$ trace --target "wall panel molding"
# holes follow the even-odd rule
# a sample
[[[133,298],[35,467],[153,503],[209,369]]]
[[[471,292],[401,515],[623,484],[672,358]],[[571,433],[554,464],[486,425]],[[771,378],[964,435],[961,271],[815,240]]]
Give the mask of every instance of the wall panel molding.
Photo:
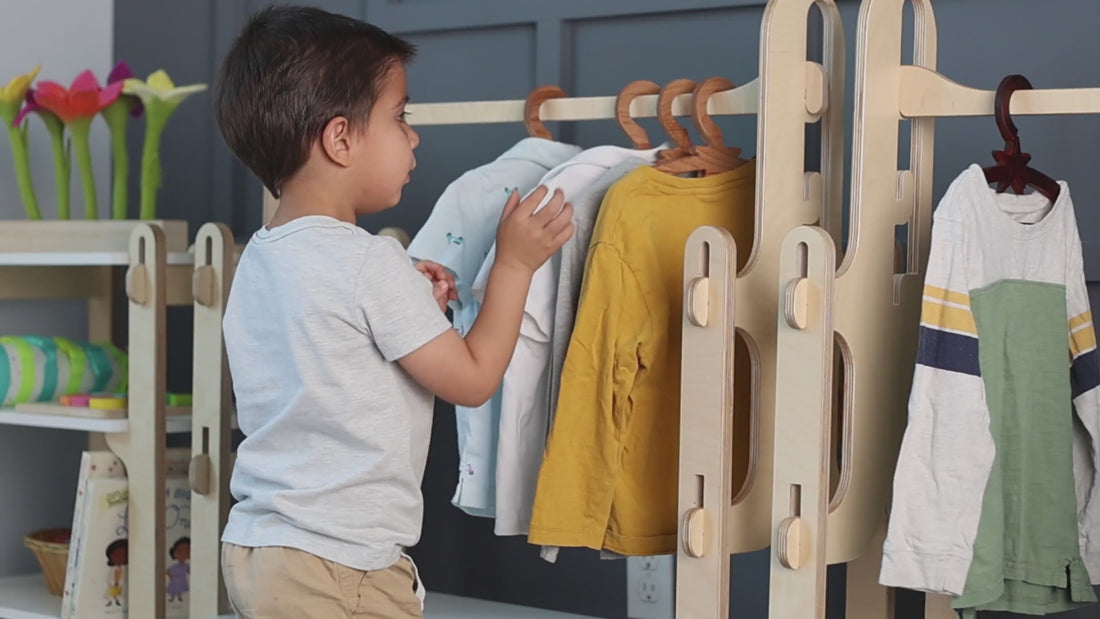
[[[420,32],[430,30],[450,30],[491,25],[506,25],[530,22],[533,16],[543,19],[556,19],[562,21],[585,19],[617,18],[632,15],[678,13],[719,8],[752,7],[765,6],[766,0],[632,0],[628,2],[593,2],[589,0],[508,0],[504,2],[497,0],[408,0],[396,2],[389,0],[367,0],[367,13],[372,21],[399,33]]]

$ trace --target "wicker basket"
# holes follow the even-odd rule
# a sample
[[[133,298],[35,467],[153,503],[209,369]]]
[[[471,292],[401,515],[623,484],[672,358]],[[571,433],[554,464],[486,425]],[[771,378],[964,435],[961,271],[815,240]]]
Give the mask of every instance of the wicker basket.
[[[68,560],[70,529],[64,528],[38,530],[24,536],[24,543],[35,555],[41,567],[49,592],[54,595],[58,596],[62,595],[65,579]]]

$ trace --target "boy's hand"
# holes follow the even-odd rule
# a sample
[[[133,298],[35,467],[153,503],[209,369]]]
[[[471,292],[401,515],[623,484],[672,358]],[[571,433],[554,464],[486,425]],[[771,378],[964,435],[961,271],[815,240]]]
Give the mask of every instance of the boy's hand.
[[[433,295],[439,304],[441,311],[446,311],[448,301],[458,299],[453,275],[446,268],[439,264],[431,261],[420,261],[415,264],[415,268],[427,277],[433,286]]]
[[[496,264],[519,268],[528,274],[533,273],[571,237],[574,231],[572,220],[573,209],[570,203],[564,203],[564,194],[557,188],[548,203],[539,212],[534,211],[547,195],[548,189],[544,186],[540,186],[521,201],[518,192],[513,191],[503,211],[497,234],[497,251]]]

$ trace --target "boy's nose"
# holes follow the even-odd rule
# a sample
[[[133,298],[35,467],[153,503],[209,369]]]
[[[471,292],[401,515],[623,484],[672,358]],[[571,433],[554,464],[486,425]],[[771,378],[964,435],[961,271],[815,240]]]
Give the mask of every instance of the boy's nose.
[[[410,135],[410,142],[414,150],[418,146],[420,142],[420,138],[418,134],[415,130],[410,127],[409,129]]]

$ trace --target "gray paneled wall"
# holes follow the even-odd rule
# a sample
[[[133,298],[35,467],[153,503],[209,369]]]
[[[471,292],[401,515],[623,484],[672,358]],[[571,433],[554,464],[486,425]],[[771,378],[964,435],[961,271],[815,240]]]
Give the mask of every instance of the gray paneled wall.
[[[627,81],[644,78],[663,83],[675,78],[723,75],[740,84],[756,77],[760,22],[765,2],[758,0],[329,0],[310,3],[370,21],[417,43],[421,53],[410,69],[410,93],[415,102],[523,98],[532,87],[553,82],[578,96],[615,94]],[[456,478],[455,430],[450,406],[439,406],[425,488],[427,508],[423,541],[414,551],[431,589],[609,617],[625,617],[625,572],[622,562],[600,562],[591,551],[565,552],[557,565],[545,564],[522,538],[493,538],[488,521],[466,517],[448,504]],[[1007,72],[1025,73],[1038,88],[1098,85],[1094,59],[1100,57],[1100,7],[1091,0],[934,0],[939,26],[941,71],[965,83],[991,89]],[[116,57],[128,60],[140,76],[164,66],[178,82],[213,81],[216,67],[247,15],[268,3],[262,0],[196,0],[175,3],[116,0]],[[260,188],[230,156],[216,131],[207,95],[186,103],[166,133],[161,213],[198,224],[212,219],[229,223],[240,238],[245,238],[260,224]],[[413,232],[421,225],[444,186],[464,171],[491,159],[525,134],[519,125],[423,128],[414,180],[399,207],[361,222],[370,229],[397,224]],[[1100,247],[1096,243],[1100,214],[1090,199],[1100,191],[1092,147],[1100,133],[1100,118],[1032,118],[1018,121],[1025,149],[1033,153],[1035,166],[1072,184],[1092,279],[1100,279]],[[936,198],[970,161],[985,163],[1000,144],[992,119],[942,120],[938,122]],[[755,619],[766,616],[767,553],[734,557],[733,616]],[[550,126],[558,137],[586,146],[626,142],[614,122]],[[755,153],[755,119],[721,119],[727,142]],[[839,0],[848,38],[848,104],[851,109],[857,1]],[[843,568],[831,570],[830,616],[841,617]],[[920,610],[918,597],[899,594],[899,617]],[[665,139],[653,122],[642,122],[655,140]],[[130,138],[138,148],[140,136],[136,128]],[[1094,617],[1093,610],[1067,616]]]

